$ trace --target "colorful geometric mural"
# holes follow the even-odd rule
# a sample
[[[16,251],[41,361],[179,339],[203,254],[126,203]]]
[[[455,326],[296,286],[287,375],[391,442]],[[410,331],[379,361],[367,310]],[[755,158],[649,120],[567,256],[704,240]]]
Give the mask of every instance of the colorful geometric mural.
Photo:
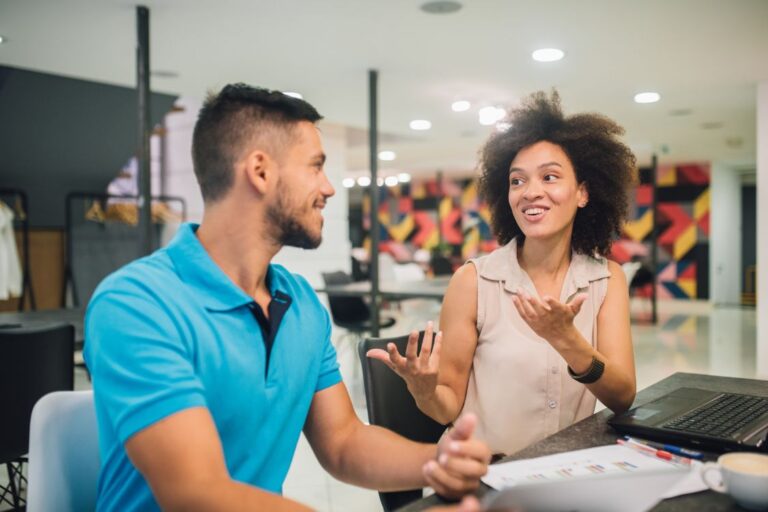
[[[656,226],[657,240],[657,296],[661,298],[708,299],[710,188],[710,164],[660,165],[657,171],[657,187],[658,193]],[[624,225],[623,238],[613,245],[611,257],[621,263],[635,259],[648,263],[650,259],[651,238],[654,228],[652,205],[653,201],[652,169],[640,169],[640,185],[635,189],[633,209],[629,212],[631,220]]]
[[[437,180],[414,181],[393,187],[379,187],[380,250],[392,253],[396,259],[405,259],[399,255],[411,254],[418,249],[432,250],[438,248],[446,255],[453,257],[458,262],[492,251],[498,246],[489,227],[490,213],[486,205],[479,199],[476,181],[471,179],[459,180],[443,179],[439,184]],[[363,203],[363,219],[369,218],[370,202],[366,196]],[[370,228],[365,222],[364,228],[367,232]],[[371,243],[366,235],[366,247]]]

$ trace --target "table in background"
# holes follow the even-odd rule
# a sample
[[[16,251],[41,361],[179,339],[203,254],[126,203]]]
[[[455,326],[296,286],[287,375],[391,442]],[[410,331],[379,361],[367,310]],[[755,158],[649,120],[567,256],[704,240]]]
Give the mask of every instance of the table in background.
[[[379,295],[384,300],[397,301],[418,298],[442,300],[449,284],[450,276],[446,276],[418,281],[392,282],[380,282],[379,289]],[[315,288],[316,292],[335,296],[358,297],[371,296],[371,284],[369,280],[342,285],[331,285]]]
[[[610,410],[605,409],[502,460],[501,462],[531,458],[615,443],[618,437],[615,431],[605,423],[612,414]],[[709,390],[725,392],[749,394],[768,397],[768,382],[759,380],[710,376],[697,374],[675,373],[675,374],[641,391],[637,395],[634,405],[642,405],[681,387],[694,387]],[[729,496],[711,491],[680,496],[662,501],[653,508],[654,512],[699,511],[742,511]],[[432,506],[445,504],[445,501],[433,495],[413,503],[401,509],[400,512],[411,512],[425,510]],[[483,484],[476,495],[481,496],[490,491],[489,487]],[[705,460],[714,460],[719,455],[711,453],[705,453]],[[617,511],[622,508],[617,503]]]
[[[83,328],[84,322],[85,308],[69,308],[63,309],[16,312],[4,312],[0,313],[0,326],[10,324],[19,324],[25,327],[31,327],[58,322],[62,322],[72,324],[75,329],[75,345],[78,349],[82,348],[84,337]]]

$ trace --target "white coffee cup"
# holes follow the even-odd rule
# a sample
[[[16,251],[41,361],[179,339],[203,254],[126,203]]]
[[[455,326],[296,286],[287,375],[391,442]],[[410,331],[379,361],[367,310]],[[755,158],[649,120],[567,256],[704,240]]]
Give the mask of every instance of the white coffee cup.
[[[718,458],[717,463],[709,462],[703,465],[701,469],[701,476],[705,484],[712,490],[732,496],[736,502],[744,508],[750,510],[763,511],[768,510],[768,455],[754,453],[736,452],[722,455]],[[712,481],[713,473],[719,473],[719,481]]]

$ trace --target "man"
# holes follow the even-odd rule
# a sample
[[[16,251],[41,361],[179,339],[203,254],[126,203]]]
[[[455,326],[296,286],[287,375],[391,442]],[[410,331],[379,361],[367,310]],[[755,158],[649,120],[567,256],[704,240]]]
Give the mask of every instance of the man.
[[[93,377],[102,462],[98,493],[98,510],[300,510],[304,507],[279,495],[302,428],[322,466],[340,480],[381,490],[397,490],[431,485],[440,494],[457,497],[476,488],[490,457],[487,446],[471,438],[475,418],[462,418],[438,446],[414,443],[383,429],[359,422],[341,379],[330,337],[330,318],[306,280],[269,261],[285,245],[314,249],[321,243],[322,209],[334,191],[323,170],[325,156],[315,122],[322,118],[309,103],[279,93],[238,84],[228,86],[205,102],[195,127],[192,151],[195,171],[206,206],[201,226],[184,225],[169,246],[127,266],[107,278],[95,292],[87,311],[85,359]]]

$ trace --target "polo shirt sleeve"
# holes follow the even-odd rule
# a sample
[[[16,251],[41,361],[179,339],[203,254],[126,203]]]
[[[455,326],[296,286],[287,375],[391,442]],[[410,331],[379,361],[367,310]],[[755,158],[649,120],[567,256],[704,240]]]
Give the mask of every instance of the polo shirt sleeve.
[[[317,392],[337,384],[342,381],[336,352],[331,341],[331,321],[327,310],[321,306],[325,323],[325,332],[322,342],[323,344],[321,365],[315,390]]]
[[[173,314],[145,289],[138,284],[133,287],[124,287],[96,295],[89,306],[86,321],[86,341],[84,353],[94,386],[95,397],[120,442],[124,444],[132,435],[166,417],[187,408],[206,405],[204,389],[195,372],[190,348],[184,343],[179,324],[175,322]]]

